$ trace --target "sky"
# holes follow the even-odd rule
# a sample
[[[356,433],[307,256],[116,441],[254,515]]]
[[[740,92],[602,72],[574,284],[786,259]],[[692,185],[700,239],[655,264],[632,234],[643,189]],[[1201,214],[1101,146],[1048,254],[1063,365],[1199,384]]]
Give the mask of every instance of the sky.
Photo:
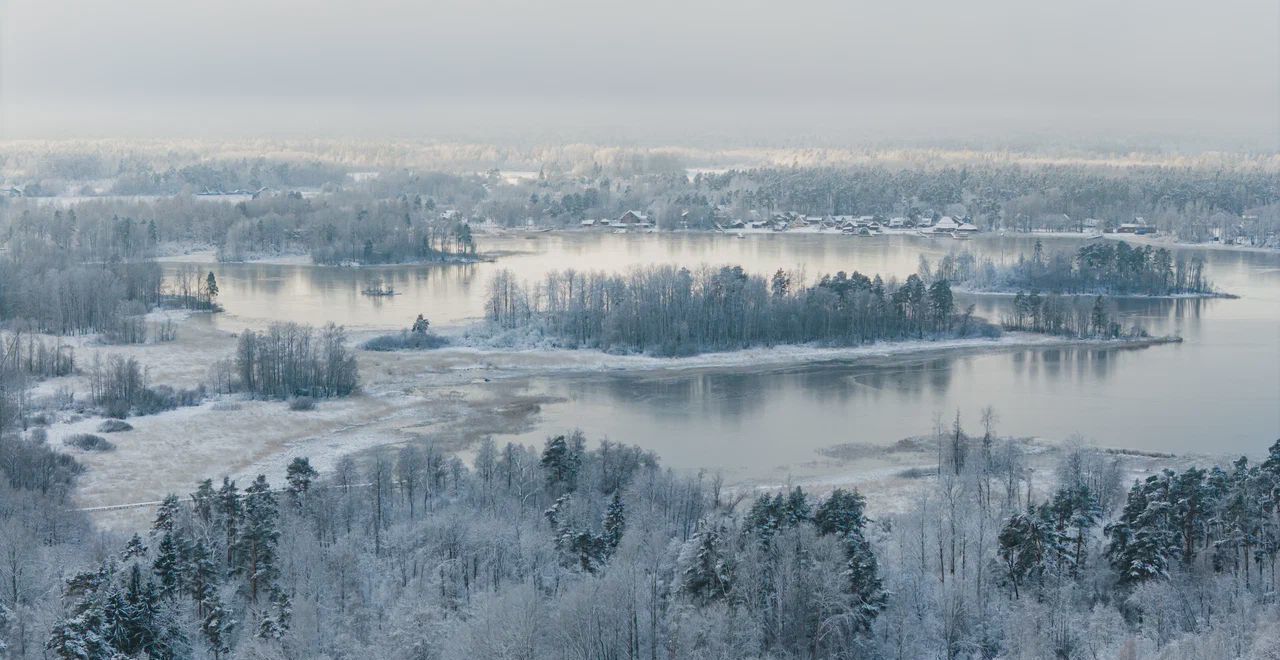
[[[899,142],[998,143],[1002,142],[1180,144],[1273,151],[1280,145],[1280,5],[1276,0],[1081,0],[1046,2],[1019,0],[902,0],[644,0],[426,0],[422,1],[226,0],[199,3],[162,0],[0,0],[0,138],[125,137],[370,137],[744,146],[881,144]]]

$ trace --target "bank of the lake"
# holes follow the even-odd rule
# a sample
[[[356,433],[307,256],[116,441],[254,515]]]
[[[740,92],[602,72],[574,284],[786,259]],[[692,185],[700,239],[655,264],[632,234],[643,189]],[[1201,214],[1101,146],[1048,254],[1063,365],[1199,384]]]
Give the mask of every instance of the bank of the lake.
[[[795,473],[822,478],[822,447],[851,442],[881,445],[931,430],[935,416],[975,419],[986,404],[998,408],[1001,433],[1061,440],[1076,433],[1098,445],[1171,453],[1254,453],[1280,434],[1280,256],[1250,251],[1192,251],[1205,259],[1206,277],[1241,299],[1120,299],[1115,302],[1126,327],[1137,323],[1154,335],[1180,335],[1184,342],[1141,349],[1092,345],[1023,346],[809,361],[762,363],[756,354],[732,356],[737,363],[704,364],[698,368],[629,369],[608,355],[510,352],[502,356],[473,349],[416,354],[360,352],[362,383],[376,405],[323,401],[318,416],[287,412],[282,404],[245,403],[239,416],[202,407],[189,419],[141,418],[136,431],[113,440],[138,463],[127,472],[103,473],[112,456],[90,456],[84,502],[108,501],[121,493],[100,489],[115,477],[139,489],[137,475],[165,472],[183,489],[194,476],[284,469],[273,456],[314,454],[320,462],[345,450],[428,440],[459,448],[485,435],[539,445],[547,435],[580,426],[590,438],[646,444],[679,470],[726,464],[732,477],[753,474],[778,483]],[[405,329],[420,312],[431,320],[433,329],[467,326],[483,316],[487,285],[494,271],[507,268],[526,279],[566,268],[613,271],[649,264],[740,264],[753,273],[769,274],[778,268],[801,268],[809,277],[838,270],[887,273],[902,278],[916,270],[921,253],[936,263],[956,243],[906,236],[751,235],[747,237],[683,234],[610,235],[584,233],[485,238],[485,251],[505,253],[497,263],[352,269],[294,264],[205,264],[217,276],[226,313],[185,318],[175,344],[97,348],[134,355],[151,370],[152,382],[189,386],[204,377],[209,362],[233,354],[236,333],[278,321],[346,324],[354,339]],[[1028,252],[1037,238],[1049,249],[1076,249],[1078,238],[986,236],[966,242],[967,248],[997,260]],[[974,304],[976,315],[997,320],[1008,312],[1011,296],[957,294],[957,304]],[[375,275],[402,294],[378,299],[359,293]],[[564,368],[564,361],[576,357],[584,366]],[[166,273],[185,267],[165,262]]]

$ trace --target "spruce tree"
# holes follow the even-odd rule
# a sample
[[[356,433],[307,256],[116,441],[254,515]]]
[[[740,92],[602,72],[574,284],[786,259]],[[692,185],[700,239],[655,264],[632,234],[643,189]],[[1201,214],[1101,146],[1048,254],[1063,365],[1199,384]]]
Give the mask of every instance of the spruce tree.
[[[882,580],[879,575],[878,563],[869,543],[860,533],[849,533],[845,539],[846,561],[844,575],[848,589],[853,598],[853,609],[855,628],[863,633],[869,632],[873,621],[887,605],[888,596],[882,586]]]
[[[682,590],[687,593],[698,603],[707,604],[727,597],[732,587],[732,567],[729,559],[721,546],[723,542],[721,530],[705,520],[698,523],[694,534],[682,550],[680,558]]]
[[[173,531],[181,511],[180,502],[177,496],[173,494],[168,494],[157,508],[157,513],[152,526],[151,535],[155,535]]]
[[[807,496],[800,487],[796,485],[788,494],[782,511],[783,517],[783,522],[786,527],[793,527],[812,519],[812,511]]]
[[[119,653],[112,645],[108,636],[104,608],[105,590],[110,586],[111,572],[106,564],[96,571],[79,573],[68,579],[64,588],[64,598],[72,604],[67,615],[55,624],[45,647],[53,656],[65,660],[107,660],[117,658]]]
[[[626,526],[625,513],[625,508],[619,492],[615,491],[606,512],[603,524],[603,536],[604,542],[610,553],[618,547],[622,538]]]
[[[120,555],[121,561],[127,561],[137,558],[144,557],[148,551],[148,547],[144,543],[139,535],[135,533],[126,544]]]
[[[156,550],[156,556],[152,565],[152,570],[159,582],[161,595],[172,598],[186,589],[188,568],[186,554],[181,535],[172,531],[166,531],[161,538]]]
[[[200,625],[200,629],[209,650],[215,660],[220,660],[221,656],[230,652],[230,636],[234,628],[235,622],[230,611],[225,608],[220,598],[215,594],[211,594],[199,603],[203,612]]]

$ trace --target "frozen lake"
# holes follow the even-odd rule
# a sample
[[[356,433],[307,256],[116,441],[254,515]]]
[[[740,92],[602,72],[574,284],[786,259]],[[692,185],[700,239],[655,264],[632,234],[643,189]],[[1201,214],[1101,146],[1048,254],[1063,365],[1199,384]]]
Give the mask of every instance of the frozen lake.
[[[680,373],[610,373],[532,378],[523,384],[529,393],[549,393],[565,401],[543,406],[534,429],[518,437],[538,444],[548,434],[579,427],[591,436],[652,447],[668,465],[685,468],[718,467],[732,473],[781,476],[820,457],[817,449],[844,442],[887,444],[905,436],[929,432],[938,414],[948,423],[958,409],[972,430],[984,405],[997,407],[1000,433],[1063,438],[1076,433],[1100,445],[1161,451],[1258,454],[1280,435],[1280,254],[1184,248],[1180,252],[1204,256],[1207,274],[1219,288],[1242,296],[1237,300],[1128,300],[1121,303],[1122,314],[1155,334],[1178,333],[1186,342],[1137,350],[1043,349],[901,361],[882,365],[829,363],[786,368],[687,371]],[[635,264],[738,264],[758,273],[801,267],[809,278],[838,270],[905,275],[915,271],[920,253],[934,260],[956,247],[1010,260],[1031,247],[1032,238],[983,236],[964,243],[910,236],[758,235],[651,234],[633,235],[570,233],[481,239],[482,250],[504,254],[497,262],[460,266],[406,266],[352,269],[256,264],[214,264],[227,312],[213,322],[230,327],[259,327],[274,319],[320,324],[330,320],[358,329],[405,327],[420,312],[437,324],[456,324],[480,317],[489,276],[507,267],[522,277],[536,277],[553,268],[621,270]],[[978,314],[996,319],[1010,299],[984,296],[974,299]],[[359,290],[379,278],[403,293],[389,298],[366,298]],[[1079,238],[1043,238],[1046,249],[1075,249]]]

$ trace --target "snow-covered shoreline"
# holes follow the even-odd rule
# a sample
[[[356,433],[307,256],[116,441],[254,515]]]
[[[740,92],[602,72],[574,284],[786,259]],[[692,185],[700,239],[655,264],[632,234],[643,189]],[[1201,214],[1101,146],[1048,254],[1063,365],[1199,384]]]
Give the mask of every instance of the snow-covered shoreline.
[[[1183,293],[1157,295],[1152,294],[1093,292],[1052,292],[1042,291],[1040,295],[1052,295],[1073,298],[1091,298],[1099,296],[1112,299],[1155,300],[1217,299],[1239,299],[1238,295],[1225,292]],[[1021,293],[1025,294],[1027,290],[981,289],[976,289],[960,286],[952,286],[953,293],[977,296],[1008,297],[1013,297]]]
[[[851,347],[833,347],[808,344],[750,348],[732,351],[712,352],[683,357],[662,357],[638,354],[613,354],[594,349],[554,348],[537,346],[507,348],[499,346],[459,345],[426,351],[441,357],[472,358],[485,361],[488,367],[554,373],[604,371],[675,371],[697,369],[773,368],[817,363],[883,360],[941,354],[1069,347],[1092,348],[1136,348],[1182,341],[1177,337],[1154,337],[1103,339],[1076,339],[1024,332],[1008,332],[997,338],[974,338],[885,342]]]

